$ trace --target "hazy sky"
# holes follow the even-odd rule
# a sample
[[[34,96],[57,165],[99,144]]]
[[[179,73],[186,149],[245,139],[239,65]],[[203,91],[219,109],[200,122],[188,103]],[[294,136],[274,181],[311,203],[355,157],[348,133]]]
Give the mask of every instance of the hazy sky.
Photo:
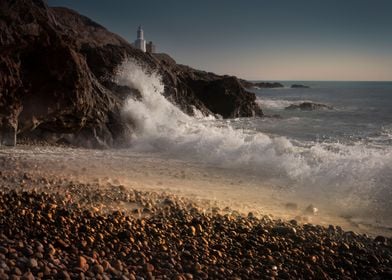
[[[142,24],[146,40],[152,40],[157,46],[157,51],[168,53],[178,62],[197,68],[222,74],[233,74],[244,78],[258,80],[392,80],[392,0],[230,0],[110,0],[48,0],[49,5],[69,7],[91,18],[131,42],[135,41],[137,25]]]

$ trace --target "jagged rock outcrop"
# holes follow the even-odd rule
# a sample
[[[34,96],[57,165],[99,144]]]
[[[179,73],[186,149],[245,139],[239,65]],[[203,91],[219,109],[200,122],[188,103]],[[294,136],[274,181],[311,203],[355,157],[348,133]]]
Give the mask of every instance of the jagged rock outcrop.
[[[125,40],[84,16],[66,8],[50,8],[41,0],[2,0],[0,4],[0,135],[3,144],[14,146],[17,134],[28,137],[46,138],[54,136],[73,143],[91,146],[111,146],[119,143],[124,139],[127,127],[121,120],[120,115],[121,103],[127,95],[138,93],[131,89],[115,84],[111,78],[117,66],[121,64],[125,58],[132,58],[148,68],[161,74],[165,85],[165,95],[187,113],[192,115],[194,107],[206,114],[218,114],[224,117],[246,117],[263,114],[255,102],[255,96],[245,91],[237,78],[217,75],[177,64],[168,55],[148,54],[135,49]]]

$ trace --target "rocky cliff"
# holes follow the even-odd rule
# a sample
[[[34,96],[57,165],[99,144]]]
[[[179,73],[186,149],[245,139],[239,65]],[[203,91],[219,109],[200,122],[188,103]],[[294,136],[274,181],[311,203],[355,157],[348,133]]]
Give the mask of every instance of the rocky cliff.
[[[0,134],[1,142],[6,145],[14,145],[17,135],[30,138],[47,139],[52,137],[54,141],[62,139],[75,144],[95,147],[121,144],[124,140],[125,124],[121,121],[120,112],[122,102],[133,90],[115,84],[110,78],[119,64],[126,58],[132,58],[151,70],[159,72],[164,80],[166,97],[188,114],[192,114],[194,106],[205,114],[218,114],[226,118],[235,117],[248,117],[263,114],[256,104],[254,94],[245,91],[238,79],[231,76],[221,76],[179,65],[166,54],[148,54],[135,49],[125,40],[84,16],[65,8],[50,8],[41,0],[1,0],[0,5]]]

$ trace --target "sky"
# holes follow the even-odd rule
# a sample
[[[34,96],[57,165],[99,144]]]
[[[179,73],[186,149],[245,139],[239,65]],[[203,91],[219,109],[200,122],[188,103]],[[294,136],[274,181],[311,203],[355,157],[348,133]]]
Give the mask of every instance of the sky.
[[[61,6],[71,8],[92,19],[131,42],[135,41],[137,27],[142,24],[146,41],[153,41],[157,47],[157,52],[164,52],[170,55],[178,62],[196,68],[221,74],[229,74],[252,80],[304,80],[392,81],[392,0],[199,0],[47,0],[49,6]]]

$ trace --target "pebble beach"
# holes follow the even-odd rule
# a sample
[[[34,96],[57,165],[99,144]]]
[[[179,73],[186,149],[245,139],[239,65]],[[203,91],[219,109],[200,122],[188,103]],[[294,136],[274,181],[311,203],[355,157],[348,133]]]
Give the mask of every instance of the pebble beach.
[[[276,219],[267,214],[258,216],[251,212],[245,214],[217,207],[212,202],[184,197],[168,192],[133,189],[116,183],[82,182],[51,174],[44,175],[33,171],[25,172],[26,168],[16,160],[2,156],[1,160],[2,170],[0,176],[0,279],[243,279],[392,279],[392,238],[355,233],[333,225],[325,226],[289,220]]]

